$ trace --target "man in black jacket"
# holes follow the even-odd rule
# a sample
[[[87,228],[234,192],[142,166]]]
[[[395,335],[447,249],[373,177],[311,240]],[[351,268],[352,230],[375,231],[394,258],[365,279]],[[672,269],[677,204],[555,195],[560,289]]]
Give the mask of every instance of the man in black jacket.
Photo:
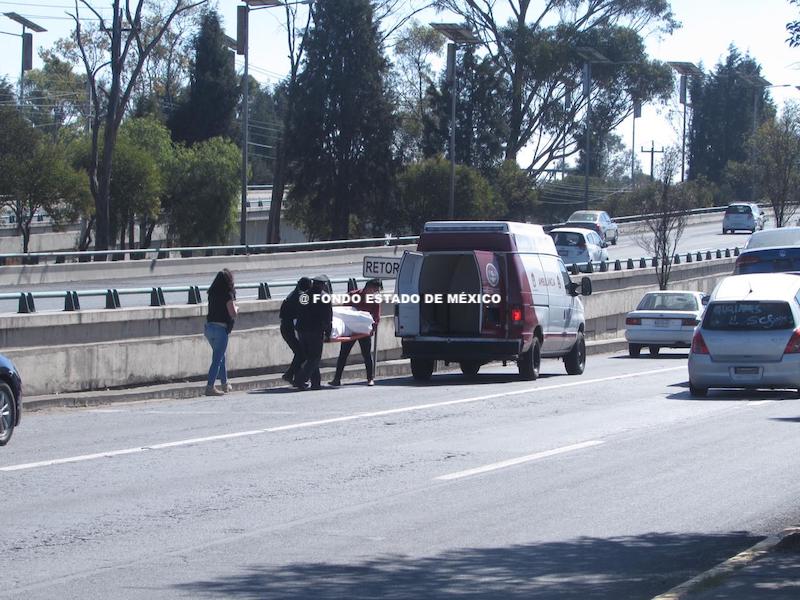
[[[285,299],[281,305],[279,314],[280,320],[280,330],[282,337],[293,353],[293,359],[287,371],[283,374],[282,378],[288,382],[293,383],[295,377],[304,361],[304,355],[297,335],[295,329],[295,321],[298,317],[300,308],[299,297],[302,292],[308,294],[311,287],[311,280],[305,276],[299,279],[295,288]]]
[[[313,278],[311,288],[307,294],[300,294],[298,298],[299,308],[296,326],[305,361],[295,380],[295,386],[302,390],[309,389],[309,379],[311,389],[321,389],[321,377],[319,367],[324,341],[330,338],[332,326],[332,305],[329,298],[322,297],[330,293],[330,283],[327,276],[322,275]]]

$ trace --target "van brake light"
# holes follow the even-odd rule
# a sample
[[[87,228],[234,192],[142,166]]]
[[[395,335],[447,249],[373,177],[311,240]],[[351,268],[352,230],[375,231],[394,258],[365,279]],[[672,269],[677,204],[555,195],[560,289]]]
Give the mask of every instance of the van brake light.
[[[800,353],[800,328],[794,330],[790,339],[788,342],[784,351],[784,354],[791,354]]]
[[[696,354],[701,354],[708,355],[709,351],[700,331],[696,331],[693,337],[691,348],[690,352]]]
[[[511,308],[510,314],[511,316],[511,321],[515,323],[520,323],[523,319],[523,311],[522,307],[516,306]]]

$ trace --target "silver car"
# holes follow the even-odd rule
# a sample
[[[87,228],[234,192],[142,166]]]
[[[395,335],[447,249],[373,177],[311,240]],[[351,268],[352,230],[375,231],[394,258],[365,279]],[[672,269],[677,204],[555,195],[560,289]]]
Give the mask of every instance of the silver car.
[[[733,233],[737,230],[747,230],[753,233],[764,228],[766,217],[765,213],[754,203],[732,203],[727,208],[723,218],[722,229],[722,233],[725,234],[729,231]]]
[[[691,396],[704,397],[711,388],[779,389],[788,388],[800,391],[800,306],[800,274],[748,274],[728,277],[718,284],[707,307],[701,324],[694,334],[688,362]]]
[[[644,346],[648,347],[651,356],[657,356],[661,348],[690,348],[695,328],[700,322],[708,296],[702,292],[690,291],[659,291],[646,293],[639,303],[636,309],[626,315],[625,337],[628,342],[629,356],[637,357]]]
[[[601,240],[599,235],[595,232],[587,229],[562,227],[551,230],[550,235],[554,240],[559,255],[566,265],[577,263],[585,263],[590,261],[599,262],[608,260],[607,243]]]

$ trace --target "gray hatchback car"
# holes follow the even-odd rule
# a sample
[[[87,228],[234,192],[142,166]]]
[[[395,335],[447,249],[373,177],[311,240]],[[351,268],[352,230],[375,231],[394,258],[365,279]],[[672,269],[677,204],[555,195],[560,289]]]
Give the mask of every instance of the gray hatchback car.
[[[800,274],[768,274],[731,275],[719,283],[713,292],[702,321],[694,334],[688,362],[690,390],[692,396],[705,396],[709,388],[792,389],[800,392]]]

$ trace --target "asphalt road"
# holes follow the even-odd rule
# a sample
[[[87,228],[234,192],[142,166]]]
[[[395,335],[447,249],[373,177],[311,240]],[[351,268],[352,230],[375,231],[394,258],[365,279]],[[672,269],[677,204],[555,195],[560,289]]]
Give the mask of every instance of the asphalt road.
[[[283,389],[181,401],[163,401],[26,414],[10,445],[0,451],[0,480],[5,518],[0,543],[3,562],[0,598],[160,599],[165,598],[321,599],[370,598],[650,599],[800,518],[800,463],[796,460],[800,405],[786,393],[713,393],[702,401],[688,398],[685,353],[668,353],[657,359],[591,355],[585,375],[567,377],[560,362],[545,361],[541,380],[519,383],[510,367],[490,366],[471,384],[455,374],[437,374],[430,385],[415,385],[409,378],[386,379],[371,389],[358,382],[336,389],[300,393]]]
[[[711,214],[708,222],[688,226],[679,242],[678,251],[683,252],[739,246],[743,246],[749,237],[747,233],[723,235],[721,231],[722,214]],[[187,264],[187,272],[182,275],[119,278],[112,281],[88,279],[77,281],[68,287],[78,290],[102,290],[112,287],[120,289],[202,285],[209,285],[211,277],[193,274]],[[353,266],[309,267],[308,272],[299,272],[296,268],[267,269],[260,272],[250,271],[241,275],[236,282],[247,283],[293,281],[303,275],[315,275],[323,272],[333,279],[345,279],[351,277],[361,277],[360,263]],[[619,245],[608,247],[610,260],[636,258],[647,255],[638,242],[639,236],[632,233],[630,225],[623,225]],[[67,287],[64,283],[52,284],[26,285],[24,290],[16,286],[0,285],[0,293],[62,291]],[[36,311],[60,311],[65,307],[63,298],[35,299]],[[147,306],[150,301],[149,294],[122,295],[121,302],[122,307]],[[86,309],[101,309],[105,307],[105,297],[81,297],[81,308]],[[187,292],[165,294],[166,304],[183,304],[187,302]],[[17,312],[18,300],[2,300],[0,304],[0,314]],[[273,297],[282,298],[291,288],[284,287],[271,289]],[[240,291],[240,298],[257,298],[257,289]],[[338,284],[338,291],[345,291],[346,285]]]

